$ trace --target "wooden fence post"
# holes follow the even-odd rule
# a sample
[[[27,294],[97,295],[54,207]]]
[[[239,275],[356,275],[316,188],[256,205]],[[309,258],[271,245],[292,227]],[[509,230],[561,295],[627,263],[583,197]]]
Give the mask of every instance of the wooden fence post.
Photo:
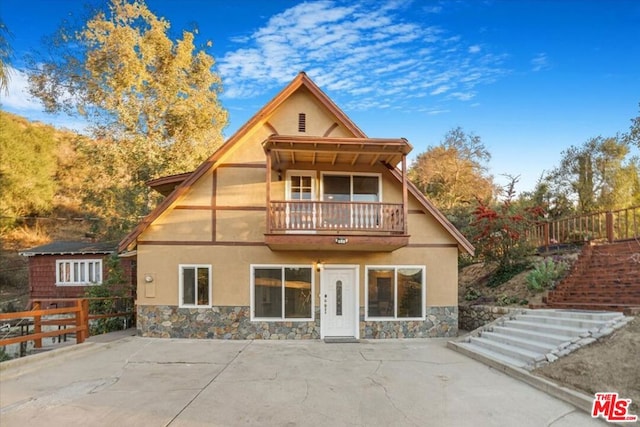
[[[614,241],[614,229],[613,218],[613,214],[611,211],[607,211],[606,214],[606,229],[607,239],[610,244]]]
[[[38,334],[42,332],[41,321],[41,317],[42,316],[38,315],[34,317],[34,334]],[[37,348],[42,348],[42,340],[43,339],[39,338],[34,340],[34,347]],[[37,311],[41,310],[41,303],[39,302],[34,302],[32,310]]]
[[[83,343],[89,336],[89,309],[88,300],[83,298],[76,301],[77,307],[79,308],[79,312],[76,313],[76,327],[80,328],[84,326],[84,330],[76,332],[76,342],[79,344]]]
[[[550,242],[550,227],[548,222],[543,223],[543,235],[545,250],[547,251],[549,250]]]

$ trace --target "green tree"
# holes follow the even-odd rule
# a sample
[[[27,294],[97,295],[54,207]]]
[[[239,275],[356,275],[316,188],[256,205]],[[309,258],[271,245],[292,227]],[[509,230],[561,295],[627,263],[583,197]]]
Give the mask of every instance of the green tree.
[[[192,170],[214,151],[222,141],[222,129],[227,125],[227,113],[220,105],[218,95],[221,91],[221,81],[214,69],[215,60],[203,49],[198,51],[194,43],[197,31],[182,31],[182,38],[174,41],[168,35],[170,25],[167,20],[155,16],[143,1],[111,0],[107,11],[99,11],[76,32],[64,24],[51,43],[52,54],[44,57],[33,58],[29,76],[31,94],[40,99],[49,112],[65,112],[82,116],[91,123],[90,130],[99,143],[88,147],[84,154],[90,155],[96,166],[89,180],[87,198],[103,206],[101,215],[106,218],[126,218],[125,223],[110,223],[110,229],[127,227],[128,223],[147,213],[153,203],[143,182],[160,176]],[[117,199],[119,203],[107,203]],[[123,203],[128,209],[121,210]]]
[[[449,211],[458,206],[471,203],[475,198],[491,199],[495,189],[492,178],[488,173],[488,168],[487,164],[491,157],[479,136],[467,134],[459,127],[449,131],[439,145],[429,148],[418,156],[411,166],[408,173],[413,183],[441,209]]]
[[[623,139],[616,137],[605,138],[597,137],[589,140],[579,147],[572,146],[563,152],[560,166],[552,171],[547,178],[557,197],[564,197],[570,200],[575,200],[579,212],[583,213],[631,206],[638,198],[638,159],[629,157],[629,146]]]
[[[625,142],[631,145],[635,145],[640,149],[640,114],[631,120],[632,124],[630,128],[628,133],[623,136]]]
[[[8,218],[10,225],[16,217],[31,215],[39,215],[47,213],[51,210],[56,189],[55,176],[57,166],[56,149],[56,143],[50,129],[43,125],[30,123],[26,120],[5,112],[0,112],[0,216]]]

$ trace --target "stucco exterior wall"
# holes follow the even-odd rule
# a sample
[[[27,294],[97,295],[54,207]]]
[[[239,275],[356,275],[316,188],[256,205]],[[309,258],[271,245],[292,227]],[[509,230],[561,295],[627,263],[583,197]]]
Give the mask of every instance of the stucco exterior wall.
[[[365,300],[366,266],[391,266],[414,265],[425,266],[426,284],[425,320],[416,322],[390,321],[378,322],[361,319],[360,328],[362,337],[434,336],[452,333],[446,325],[457,323],[457,243],[453,236],[409,193],[408,229],[410,236],[408,246],[389,252],[318,251],[314,250],[283,251],[271,250],[265,243],[267,205],[266,182],[266,155],[261,144],[270,134],[298,135],[298,113],[304,113],[306,118],[306,135],[354,137],[340,121],[304,88],[289,97],[273,114],[264,117],[225,153],[211,170],[200,178],[193,187],[178,199],[139,236],[137,245],[139,314],[149,336],[173,336],[174,318],[210,318],[215,325],[196,327],[187,336],[255,337],[261,326],[248,320],[251,291],[251,264],[313,265],[315,305],[318,312],[320,297],[320,274],[314,267],[319,260],[325,265],[359,265],[359,303],[362,317]],[[318,165],[296,163],[280,165],[271,171],[271,200],[284,200],[286,196],[286,178],[288,170],[313,170],[315,174],[315,189],[317,198],[321,193],[322,172],[375,173],[381,175],[383,203],[403,203],[402,184],[382,165]],[[199,309],[179,308],[179,264],[203,264],[211,266],[212,286],[212,307]],[[292,334],[285,322],[268,322],[266,332],[283,337]],[[318,318],[306,325],[306,332],[296,331],[294,335],[317,337]],[[226,322],[234,323],[235,327],[222,327]],[[147,276],[153,280],[145,282]]]
[[[212,266],[213,306],[237,306],[250,305],[250,264],[295,264],[314,265],[318,260],[325,264],[352,264],[360,266],[360,305],[364,305],[365,266],[386,265],[426,265],[426,306],[457,306],[457,249],[453,247],[419,248],[402,248],[390,253],[363,253],[324,251],[273,251],[264,245],[256,246],[232,245],[227,246],[219,245],[198,246],[190,245],[140,245],[138,249],[138,270],[140,276],[151,275],[154,279],[152,292],[146,292],[144,280],[139,280],[141,287],[138,292],[138,305],[178,305],[178,296],[179,264],[206,264]],[[315,272],[315,300],[319,302],[319,273]]]

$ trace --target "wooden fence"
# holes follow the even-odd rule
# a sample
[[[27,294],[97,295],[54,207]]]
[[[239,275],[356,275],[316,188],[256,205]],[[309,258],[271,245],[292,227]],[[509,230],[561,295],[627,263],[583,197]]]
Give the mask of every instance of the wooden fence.
[[[12,344],[34,341],[34,348],[42,348],[42,339],[48,337],[58,337],[75,334],[77,344],[83,343],[90,336],[90,320],[133,316],[133,297],[103,297],[101,298],[66,298],[34,300],[32,304],[32,310],[19,312],[0,313],[0,325],[9,327],[7,332],[0,332],[0,347]],[[112,310],[108,313],[90,313],[90,302],[95,302],[117,307],[116,301],[120,301],[131,307],[131,311]],[[11,336],[11,330],[20,327],[20,335]],[[42,331],[45,326],[58,326],[57,330]],[[44,305],[50,307],[43,309]]]
[[[531,231],[530,239],[538,247],[547,247],[557,244],[564,244],[577,243],[596,240],[611,242],[640,238],[640,205],[628,208],[610,211],[597,212],[540,223]]]

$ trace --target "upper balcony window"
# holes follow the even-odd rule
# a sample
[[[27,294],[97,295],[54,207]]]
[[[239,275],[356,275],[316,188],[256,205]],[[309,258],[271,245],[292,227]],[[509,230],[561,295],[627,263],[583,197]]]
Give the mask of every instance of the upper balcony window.
[[[298,131],[301,132],[306,132],[306,114],[304,113],[299,113],[298,116]]]
[[[322,178],[323,192],[323,201],[334,202],[381,202],[380,175],[358,175],[336,174],[331,174],[325,173]]]

